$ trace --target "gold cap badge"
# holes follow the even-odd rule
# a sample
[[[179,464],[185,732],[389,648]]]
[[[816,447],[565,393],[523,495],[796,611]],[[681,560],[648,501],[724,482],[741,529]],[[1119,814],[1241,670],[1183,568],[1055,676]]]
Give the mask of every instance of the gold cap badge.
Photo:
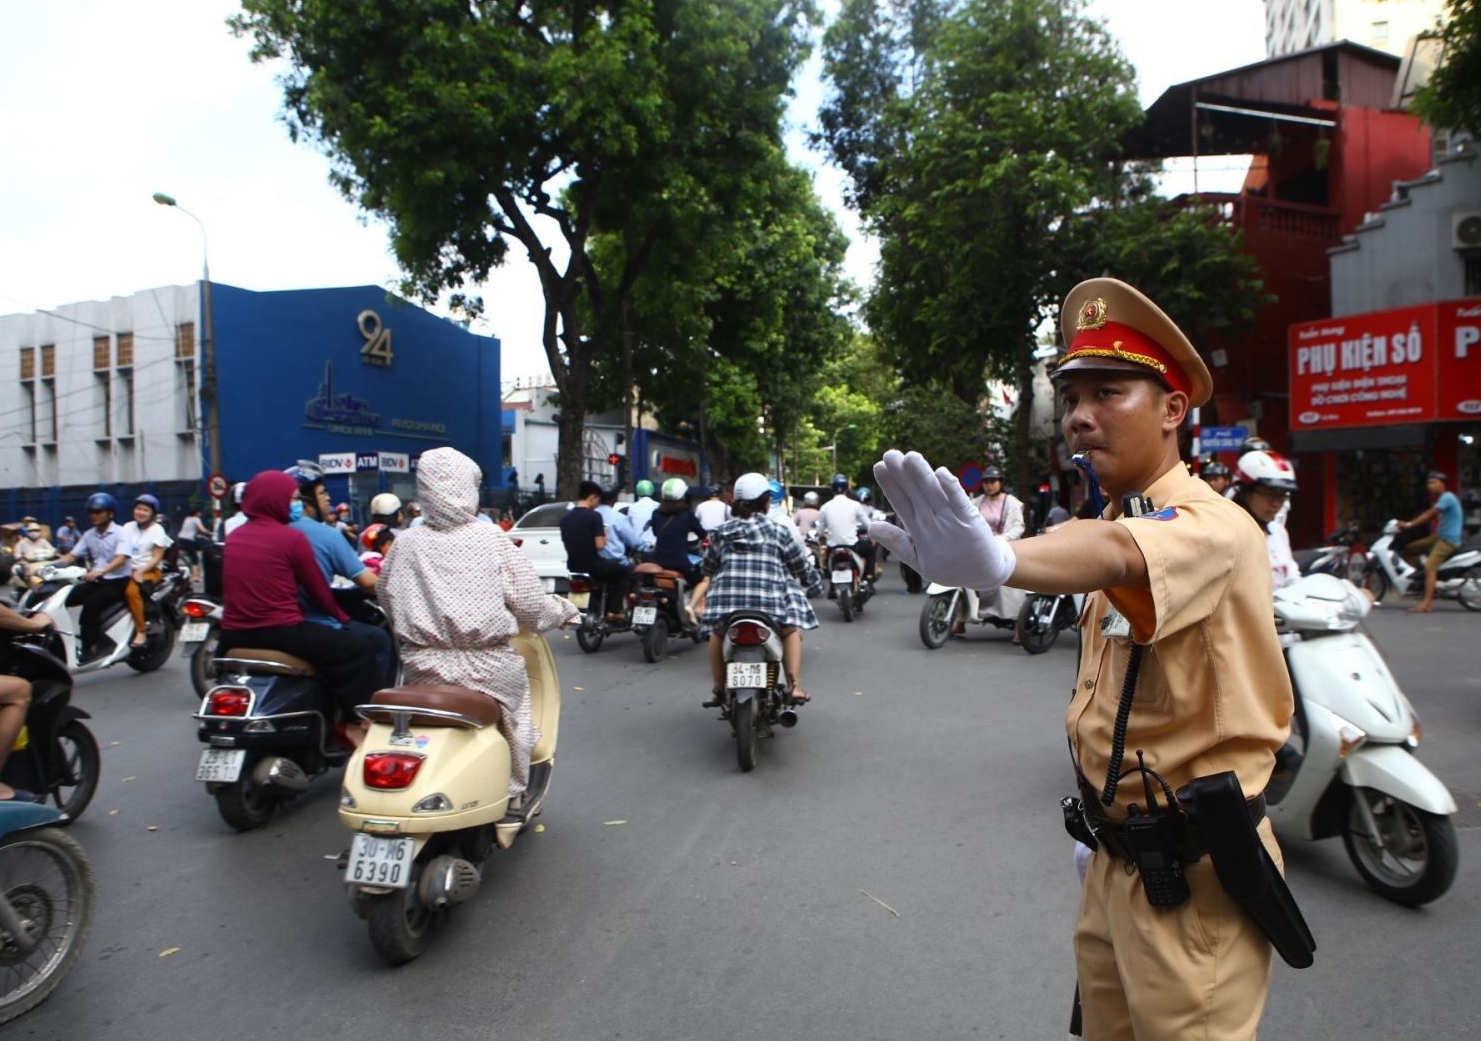
[[[1097,330],[1104,326],[1108,320],[1108,308],[1105,300],[1099,296],[1086,301],[1079,313],[1076,324],[1077,330]]]

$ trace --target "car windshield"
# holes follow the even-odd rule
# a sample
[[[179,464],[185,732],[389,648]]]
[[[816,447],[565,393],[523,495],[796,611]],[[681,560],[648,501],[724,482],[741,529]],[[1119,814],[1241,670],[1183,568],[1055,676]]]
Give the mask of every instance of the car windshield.
[[[569,503],[562,502],[542,505],[526,513],[517,520],[514,529],[535,528],[553,528],[558,526],[560,520],[571,507]]]

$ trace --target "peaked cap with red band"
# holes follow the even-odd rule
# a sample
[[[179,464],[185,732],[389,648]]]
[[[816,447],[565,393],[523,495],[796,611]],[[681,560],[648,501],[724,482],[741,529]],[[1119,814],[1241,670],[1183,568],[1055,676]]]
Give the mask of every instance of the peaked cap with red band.
[[[1054,377],[1077,371],[1107,371],[1139,369],[1149,372],[1170,388],[1188,394],[1192,408],[1206,404],[1212,393],[1212,381],[1208,369],[1184,334],[1156,304],[1132,286],[1113,278],[1096,278],[1080,283],[1067,294],[1061,311],[1061,330],[1068,351],[1055,368]]]

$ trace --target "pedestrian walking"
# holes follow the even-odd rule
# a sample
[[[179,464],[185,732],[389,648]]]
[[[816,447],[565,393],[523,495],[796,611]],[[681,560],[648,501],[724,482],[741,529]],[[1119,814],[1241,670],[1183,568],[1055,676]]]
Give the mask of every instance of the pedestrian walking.
[[[875,524],[874,536],[928,578],[981,589],[1008,585],[1044,593],[1087,592],[1078,680],[1065,720],[1083,809],[1066,819],[1095,851],[1085,876],[1074,938],[1084,1037],[1099,1039],[1253,1039],[1266,1001],[1273,937],[1305,936],[1304,957],[1288,955],[1293,964],[1310,964],[1309,936],[1291,902],[1279,922],[1226,893],[1213,857],[1234,849],[1249,872],[1240,885],[1281,892],[1280,852],[1264,814],[1263,791],[1288,731],[1294,702],[1272,618],[1272,586],[1263,537],[1249,514],[1190,474],[1179,458],[1178,433],[1191,408],[1206,403],[1213,389],[1207,369],[1181,331],[1152,301],[1121,281],[1098,277],[1073,288],[1063,304],[1061,323],[1068,354],[1053,374],[1064,407],[1063,434],[1083,459],[1092,493],[1110,496],[1102,521],[1071,524],[1038,538],[1009,543],[998,539],[947,469],[932,471],[920,455],[889,451],[874,471],[905,527]],[[1234,813],[1200,818],[1198,832],[1166,795],[1192,783],[1201,791],[1233,792]]]

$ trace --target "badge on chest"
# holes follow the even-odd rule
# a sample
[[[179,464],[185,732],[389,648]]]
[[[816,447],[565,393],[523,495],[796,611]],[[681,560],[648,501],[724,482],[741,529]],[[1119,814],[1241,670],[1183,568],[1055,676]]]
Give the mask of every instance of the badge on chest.
[[[1107,613],[1100,619],[1100,629],[1103,639],[1131,639],[1131,629],[1129,621],[1113,606],[1108,606]]]

